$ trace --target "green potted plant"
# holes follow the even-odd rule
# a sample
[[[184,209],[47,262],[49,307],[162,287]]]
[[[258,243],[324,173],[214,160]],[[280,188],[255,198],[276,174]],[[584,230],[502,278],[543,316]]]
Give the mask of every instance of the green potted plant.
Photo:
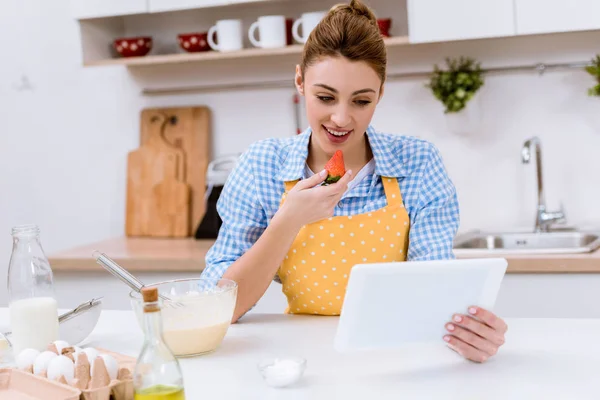
[[[594,78],[597,84],[593,87],[588,89],[589,96],[593,96],[600,97],[600,55],[597,55],[595,59],[592,59],[592,65],[585,67],[586,71]]]
[[[482,77],[483,73],[479,63],[468,57],[461,57],[457,59],[446,58],[447,70],[442,70],[435,64],[434,71],[430,77],[430,81],[426,86],[431,89],[435,97],[443,103],[446,114],[459,112],[465,108],[467,104],[475,95],[479,89],[483,86],[484,82]]]
[[[480,131],[482,121],[480,97],[476,95],[484,83],[482,70],[479,63],[470,58],[461,57],[457,59],[446,58],[447,69],[443,70],[436,65],[427,85],[431,90],[433,94],[444,106],[444,116],[448,130],[455,134],[467,135]]]

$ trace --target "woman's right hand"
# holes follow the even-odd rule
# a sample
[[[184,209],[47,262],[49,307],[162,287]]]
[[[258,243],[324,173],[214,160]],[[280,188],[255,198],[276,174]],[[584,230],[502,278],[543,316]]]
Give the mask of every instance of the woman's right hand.
[[[333,216],[335,207],[347,189],[348,185],[352,178],[352,171],[347,171],[343,177],[336,183],[325,186],[316,186],[323,182],[327,176],[327,171],[323,170],[307,179],[300,180],[287,195],[283,204],[280,210],[286,216],[286,220],[292,221],[297,224],[298,229],[302,226],[322,220]]]

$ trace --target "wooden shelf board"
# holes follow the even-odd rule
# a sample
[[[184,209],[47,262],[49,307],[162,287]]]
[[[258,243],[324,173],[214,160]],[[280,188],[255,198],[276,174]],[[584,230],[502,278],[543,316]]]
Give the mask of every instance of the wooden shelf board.
[[[94,61],[85,63],[84,66],[88,67],[95,66],[103,66],[118,65],[130,67],[184,63],[217,60],[240,59],[252,57],[284,56],[286,55],[301,54],[304,46],[300,44],[296,44],[281,48],[270,49],[254,48],[249,48],[238,51],[226,52],[211,51],[196,53],[185,53],[158,55],[151,55],[140,57],[119,58]],[[406,35],[399,37],[395,37],[384,39],[388,47],[400,46],[409,44],[409,39]]]

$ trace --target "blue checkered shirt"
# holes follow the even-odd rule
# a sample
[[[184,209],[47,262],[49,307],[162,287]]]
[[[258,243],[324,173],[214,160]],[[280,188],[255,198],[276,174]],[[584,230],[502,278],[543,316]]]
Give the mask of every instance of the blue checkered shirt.
[[[394,177],[398,179],[405,207],[410,217],[409,245],[407,260],[422,260],[453,259],[453,240],[459,225],[459,207],[455,188],[446,171],[439,152],[433,144],[417,138],[376,132],[370,125],[366,133],[375,161],[375,173],[362,180],[356,187],[344,194],[334,212],[335,216],[353,215],[380,209],[387,204],[381,177]],[[228,178],[217,204],[217,210],[223,221],[217,240],[206,255],[203,277],[220,278],[229,266],[245,253],[257,241],[278,209],[284,189],[284,182],[301,179],[308,154],[308,148],[311,132],[310,127],[302,134],[287,138],[269,138],[254,143],[240,158],[239,162]]]

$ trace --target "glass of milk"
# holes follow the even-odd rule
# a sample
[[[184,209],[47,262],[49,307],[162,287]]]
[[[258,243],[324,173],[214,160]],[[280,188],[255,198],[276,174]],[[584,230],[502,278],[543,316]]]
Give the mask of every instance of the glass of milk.
[[[41,245],[39,228],[35,225],[22,225],[12,228],[13,244],[8,273],[9,310],[10,322],[12,334],[13,353],[17,354],[25,348],[33,348],[41,351],[45,350],[50,343],[58,339],[59,332],[58,309],[53,286],[53,273]]]

